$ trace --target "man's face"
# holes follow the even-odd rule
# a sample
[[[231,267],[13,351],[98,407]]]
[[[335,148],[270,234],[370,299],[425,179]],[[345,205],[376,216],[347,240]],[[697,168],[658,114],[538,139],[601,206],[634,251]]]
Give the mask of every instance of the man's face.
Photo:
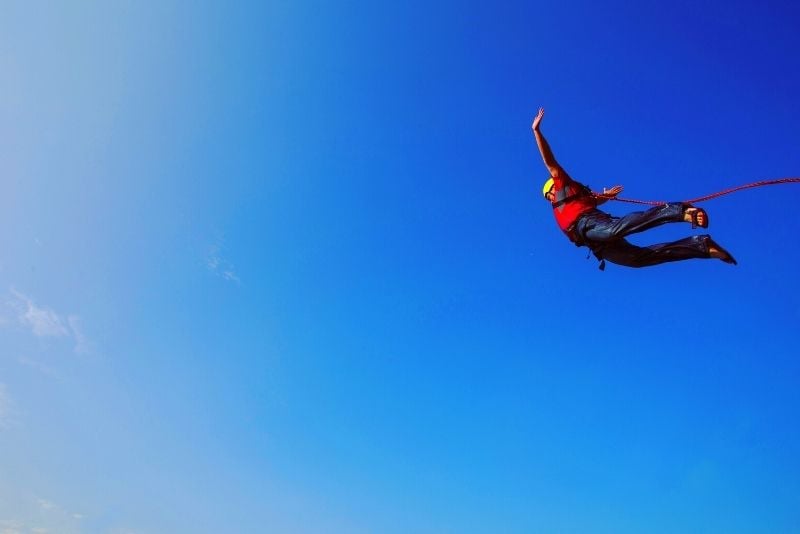
[[[545,198],[552,203],[553,202],[555,201],[555,185],[553,184],[545,195]]]

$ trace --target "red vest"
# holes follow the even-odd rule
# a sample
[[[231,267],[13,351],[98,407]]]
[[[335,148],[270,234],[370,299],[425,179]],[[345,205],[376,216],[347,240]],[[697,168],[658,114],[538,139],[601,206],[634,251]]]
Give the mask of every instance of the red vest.
[[[555,189],[555,200],[553,203],[553,212],[557,223],[561,230],[566,233],[568,228],[582,215],[587,212],[596,208],[597,204],[596,200],[585,186],[571,179],[565,171],[560,171],[553,176]]]

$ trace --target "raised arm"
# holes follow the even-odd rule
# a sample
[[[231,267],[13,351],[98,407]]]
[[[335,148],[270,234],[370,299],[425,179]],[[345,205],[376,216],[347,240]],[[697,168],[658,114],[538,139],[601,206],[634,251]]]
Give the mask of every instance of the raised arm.
[[[540,130],[540,126],[544,113],[544,109],[540,108],[532,124],[532,129],[541,155],[543,159],[544,163],[552,177],[558,176],[564,180],[572,180],[556,160],[549,145]],[[598,204],[602,204],[616,197],[624,188],[618,185],[608,189],[604,188],[602,193],[593,192]]]
[[[543,159],[545,165],[548,169],[551,176],[556,176],[561,171],[563,175],[562,169],[556,160],[549,145],[540,130],[540,126],[544,113],[544,109],[540,108],[532,124],[532,130],[534,134],[538,148]]]

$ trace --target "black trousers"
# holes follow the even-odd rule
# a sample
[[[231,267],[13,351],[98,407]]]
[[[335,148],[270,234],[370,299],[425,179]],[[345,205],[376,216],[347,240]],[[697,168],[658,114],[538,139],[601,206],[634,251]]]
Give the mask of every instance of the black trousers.
[[[708,250],[709,235],[697,235],[676,241],[641,247],[629,243],[624,237],[628,235],[646,230],[666,223],[683,221],[685,205],[677,202],[655,207],[644,211],[631,213],[623,217],[614,217],[600,210],[593,210],[583,215],[576,221],[574,231],[581,244],[589,247],[598,259],[604,259],[616,264],[632,267],[644,267],[667,262],[698,258],[710,258]]]

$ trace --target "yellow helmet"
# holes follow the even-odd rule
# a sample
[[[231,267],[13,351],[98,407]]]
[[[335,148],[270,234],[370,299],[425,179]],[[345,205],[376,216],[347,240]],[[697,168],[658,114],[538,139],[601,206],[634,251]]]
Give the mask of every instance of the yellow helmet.
[[[546,199],[546,195],[550,190],[554,184],[554,182],[553,178],[549,178],[544,184],[542,192]]]

